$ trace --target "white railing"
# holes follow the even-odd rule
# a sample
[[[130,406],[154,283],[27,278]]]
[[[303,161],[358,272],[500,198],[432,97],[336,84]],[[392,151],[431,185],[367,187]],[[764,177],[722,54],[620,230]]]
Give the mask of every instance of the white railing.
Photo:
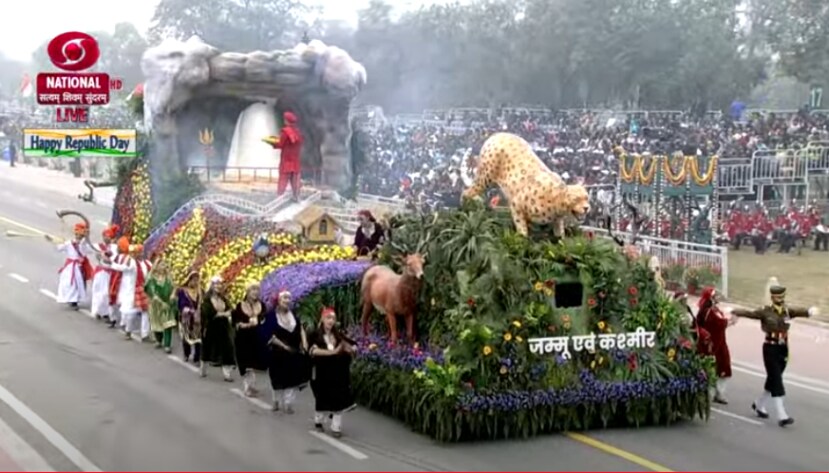
[[[750,194],[754,191],[753,170],[753,161],[751,157],[745,158],[728,158],[720,160],[718,164],[718,177],[717,186],[720,193],[727,195],[737,195]]]
[[[783,150],[761,150],[755,151],[752,157],[753,169],[753,178],[756,183],[767,185],[807,185],[807,162],[799,152],[791,149],[785,149]]]
[[[702,268],[720,272],[720,280],[717,287],[724,296],[728,296],[728,249],[723,247],[645,236],[637,236],[636,245],[643,254],[657,257],[663,270],[663,275],[669,266],[683,266],[687,269]],[[599,236],[610,238],[608,230],[591,227],[581,227],[585,231],[590,231]],[[634,235],[624,232],[612,232],[618,237],[624,238],[628,242],[632,241]]]

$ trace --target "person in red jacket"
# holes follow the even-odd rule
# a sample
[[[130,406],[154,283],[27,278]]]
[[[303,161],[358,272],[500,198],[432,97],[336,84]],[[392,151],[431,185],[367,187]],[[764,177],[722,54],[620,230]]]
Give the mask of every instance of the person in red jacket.
[[[279,137],[269,137],[262,140],[276,149],[281,149],[281,154],[279,170],[279,176],[277,192],[279,196],[284,194],[290,181],[294,201],[299,199],[301,167],[301,152],[303,140],[299,127],[297,125],[297,118],[295,114],[287,110],[283,116],[284,124]]]
[[[732,374],[730,353],[726,337],[726,329],[737,321],[736,317],[728,317],[718,308],[719,296],[714,287],[708,287],[703,292],[698,304],[699,310],[696,317],[696,327],[698,331],[700,344],[698,348],[702,355],[711,355],[715,356],[717,375],[718,377],[713,395],[713,401],[722,405],[729,404],[725,397],[726,385]]]

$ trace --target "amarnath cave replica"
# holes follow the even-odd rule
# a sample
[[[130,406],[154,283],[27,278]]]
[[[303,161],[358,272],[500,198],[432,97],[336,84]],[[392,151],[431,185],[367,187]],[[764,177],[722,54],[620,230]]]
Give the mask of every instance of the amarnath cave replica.
[[[271,167],[278,167],[278,153],[260,145],[262,136],[278,134],[278,119],[286,109],[298,115],[304,137],[303,162],[305,168],[314,171],[321,184],[338,190],[349,185],[352,172],[348,147],[350,132],[348,116],[351,102],[366,82],[366,70],[343,50],[315,41],[284,51],[240,53],[219,51],[195,36],[186,41],[168,40],[146,51],[142,60],[142,68],[146,78],[144,86],[144,111],[145,127],[152,135],[149,157],[155,186],[155,178],[181,176],[192,166]]]

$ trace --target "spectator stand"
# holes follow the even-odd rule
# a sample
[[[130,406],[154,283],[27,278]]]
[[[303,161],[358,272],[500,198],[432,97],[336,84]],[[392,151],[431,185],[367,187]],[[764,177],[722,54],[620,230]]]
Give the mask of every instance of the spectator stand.
[[[620,150],[617,195],[624,201],[631,203],[644,218],[642,231],[647,234],[703,244],[713,244],[714,234],[713,229],[717,227],[718,212],[710,212],[718,208],[719,194],[717,179],[718,157],[687,156],[677,155],[672,156],[628,155]],[[631,221],[635,217],[628,206],[617,206],[617,230],[626,230],[640,223]]]

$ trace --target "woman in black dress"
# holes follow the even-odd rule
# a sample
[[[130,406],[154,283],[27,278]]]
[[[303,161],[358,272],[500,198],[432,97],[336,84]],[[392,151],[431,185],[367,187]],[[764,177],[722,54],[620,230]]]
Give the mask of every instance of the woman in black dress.
[[[268,362],[269,377],[271,382],[272,392],[273,410],[277,411],[281,409],[288,414],[293,414],[293,403],[296,397],[296,392],[303,389],[308,383],[310,376],[310,366],[307,355],[308,344],[305,332],[300,322],[290,309],[291,295],[286,289],[279,292],[277,306],[266,314],[263,330],[270,350]]]
[[[214,276],[211,280],[211,286],[204,298],[201,313],[204,332],[202,336],[203,344],[202,358],[200,366],[200,375],[204,378],[207,374],[205,364],[209,363],[214,366],[221,366],[223,377],[226,382],[232,382],[232,370],[236,363],[234,350],[233,329],[231,322],[231,307],[226,297],[226,288],[219,276]]]
[[[265,304],[260,301],[260,286],[256,282],[247,285],[245,299],[238,304],[232,314],[232,323],[235,330],[235,349],[237,365],[240,375],[243,379],[243,391],[246,396],[253,397],[259,395],[256,386],[256,371],[263,371],[268,368],[264,360],[264,347],[260,342],[258,332],[260,325],[264,323]]]
[[[315,400],[315,427],[319,432],[324,430],[323,423],[327,414],[331,421],[330,427],[333,437],[341,437],[342,414],[356,407],[351,390],[350,379],[350,365],[355,352],[352,342],[339,331],[336,326],[336,312],[331,308],[325,308],[322,312],[320,322],[316,331],[311,338],[310,354],[313,362],[313,374],[311,385]]]
[[[356,231],[355,236],[355,245],[358,256],[371,256],[384,241],[384,231],[382,227],[376,220],[368,210],[361,210],[358,214],[360,225]]]

